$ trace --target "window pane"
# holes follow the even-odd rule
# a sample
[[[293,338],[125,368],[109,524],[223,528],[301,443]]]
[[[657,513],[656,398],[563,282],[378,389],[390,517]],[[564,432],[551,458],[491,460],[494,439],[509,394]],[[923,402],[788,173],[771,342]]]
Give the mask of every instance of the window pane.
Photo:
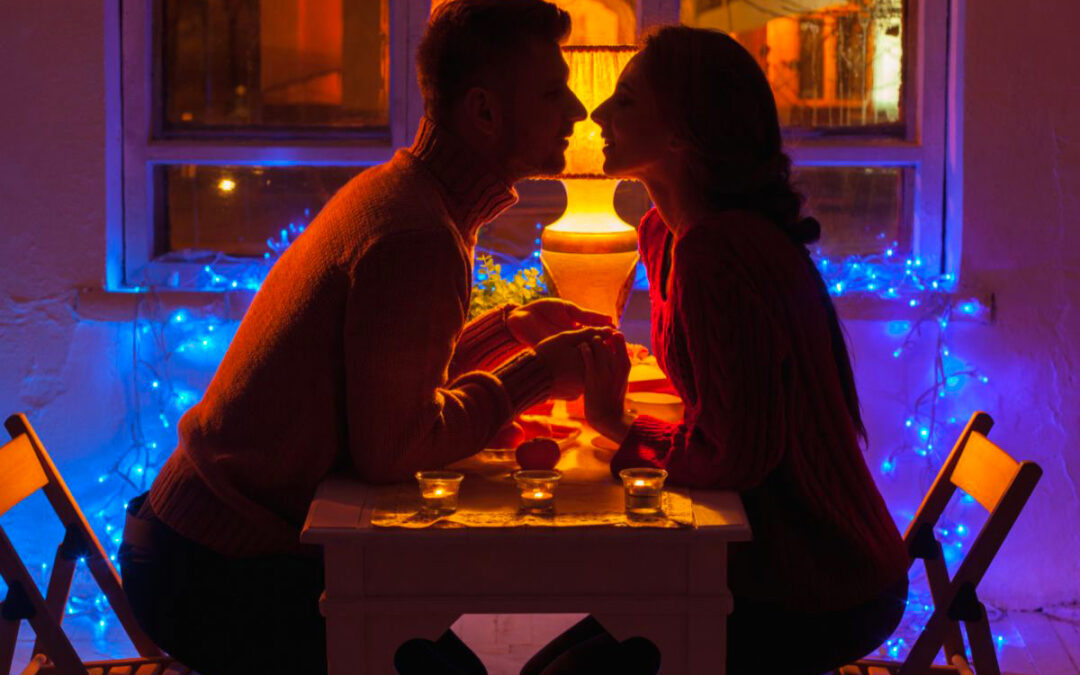
[[[897,253],[910,252],[911,234],[904,211],[904,196],[909,170],[896,167],[797,167],[793,179],[795,186],[806,198],[803,212],[818,219],[822,227],[822,237],[815,245],[824,255],[833,256],[880,253],[896,244]],[[539,228],[557,220],[566,208],[566,197],[561,182],[553,180],[525,180],[516,185],[520,198],[518,203],[479,231],[478,248],[506,261],[526,259],[538,249]],[[615,195],[615,210],[623,220],[636,227],[651,204],[643,185],[635,181],[621,181]]]
[[[255,130],[314,127],[359,128],[388,127],[388,0],[164,0],[161,28],[163,87],[163,126],[166,131],[245,128]]]
[[[270,250],[266,240],[277,237],[289,224],[306,225],[347,181],[363,170],[356,167],[277,167],[170,165],[158,169],[164,198],[160,207],[165,222],[157,254],[206,251],[241,257],[261,257]],[[795,185],[806,197],[804,212],[820,220],[823,234],[817,245],[826,256],[878,253],[898,242],[898,251],[910,251],[910,235],[903,212],[906,170],[897,168],[832,167],[802,167],[795,170]],[[557,220],[566,208],[565,190],[558,180],[530,180],[517,183],[520,201],[479,231],[478,248],[504,261],[528,259],[538,248],[539,228]],[[615,209],[621,218],[635,227],[651,203],[643,186],[635,181],[621,181],[615,195]]]
[[[683,0],[680,17],[685,24],[716,29],[731,34],[757,58],[772,85],[783,125],[788,127],[810,129],[885,126],[891,134],[903,131],[902,87],[904,23],[904,0],[797,0]]]
[[[899,252],[910,251],[910,233],[903,211],[906,170],[900,168],[836,167],[800,167],[795,170],[794,182],[797,189],[806,196],[804,212],[819,219],[822,229],[822,238],[817,244],[822,253],[829,256],[880,253],[897,242]]]
[[[611,45],[626,45],[635,43],[636,35],[636,16],[634,0],[548,0],[571,14],[572,28],[566,46]],[[433,11],[448,0],[432,0]]]
[[[299,225],[308,223],[340,187],[363,169],[355,167],[250,167],[171,165],[158,169],[164,197],[165,234],[159,240],[159,254],[190,249],[219,252],[234,256],[261,257],[270,250],[266,240],[276,236],[291,223]]]

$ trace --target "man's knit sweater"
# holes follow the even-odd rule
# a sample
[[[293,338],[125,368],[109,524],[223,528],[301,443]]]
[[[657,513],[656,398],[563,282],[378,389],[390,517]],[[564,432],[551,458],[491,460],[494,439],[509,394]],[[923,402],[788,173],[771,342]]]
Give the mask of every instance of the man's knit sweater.
[[[389,163],[365,171],[343,187],[275,265],[254,300],[203,399],[183,416],[179,425],[179,444],[151,488],[150,503],[158,518],[181,535],[223,554],[241,556],[293,551],[317,484],[331,472],[352,472],[363,480],[376,483],[410,480],[414,471],[439,467],[477,452],[513,415],[548,396],[552,376],[531,350],[522,350],[505,327],[506,308],[496,309],[466,325],[476,229],[517,200],[513,190],[490,172],[459,141],[424,120],[410,150],[399,150]]]

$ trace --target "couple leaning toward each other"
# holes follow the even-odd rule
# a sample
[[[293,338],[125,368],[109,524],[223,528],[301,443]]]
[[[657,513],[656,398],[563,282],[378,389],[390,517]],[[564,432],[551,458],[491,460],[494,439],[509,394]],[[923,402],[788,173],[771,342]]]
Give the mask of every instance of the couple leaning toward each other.
[[[686,404],[678,424],[623,412],[629,357],[609,318],[554,299],[500,308],[466,322],[476,231],[516,201],[515,181],[562,170],[565,141],[587,112],[569,88],[560,45],[570,31],[569,15],[543,0],[453,0],[436,10],[418,50],[418,71],[426,112],[412,146],[345,185],[275,265],[248,311],[204,398],[182,417],[177,446],[146,496],[133,501],[120,558],[126,591],[146,632],[174,657],[203,673],[325,672],[325,626],[316,604],[323,587],[321,557],[297,540],[317,485],[331,472],[349,472],[373,484],[410,480],[416,470],[438,468],[478,452],[514,416],[541,400],[584,396],[588,423],[619,445],[610,469],[652,465],[668,470],[670,484],[739,491],[755,537],[730,549],[729,585],[735,598],[727,636],[729,674],[772,672],[760,659],[784,643],[786,655],[774,672],[817,674],[877,648],[898,624],[905,605],[907,555],[859,450],[865,434],[845,341],[826,289],[804,246],[819,235],[817,221],[801,217],[769,85],[753,57],[724,34],[680,26],[651,33],[621,76],[615,94],[592,112],[605,137],[605,173],[643,181],[655,205],[639,227],[640,250],[650,278],[652,351]],[[646,639],[618,642],[588,618],[545,647],[525,666],[524,673],[657,672],[660,656]],[[475,673],[484,667],[449,630],[439,641],[409,641],[395,663],[402,673]]]

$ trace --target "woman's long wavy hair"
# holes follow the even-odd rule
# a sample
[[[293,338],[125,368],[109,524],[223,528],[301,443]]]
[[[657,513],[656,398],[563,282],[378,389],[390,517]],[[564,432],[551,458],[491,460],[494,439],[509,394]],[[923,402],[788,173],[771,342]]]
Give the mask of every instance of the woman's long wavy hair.
[[[803,197],[791,184],[791,160],[784,152],[777,108],[768,80],[753,57],[733,39],[720,32],[682,26],[667,26],[647,36],[640,54],[644,75],[655,93],[662,116],[695,157],[688,167],[691,180],[702,188],[716,208],[750,208],[774,223],[796,244],[804,247],[820,237],[820,224],[814,219],[801,216]],[[844,333],[825,284],[815,265],[808,260],[828,317],[833,357],[842,383],[846,404],[858,436],[865,442],[866,436]]]

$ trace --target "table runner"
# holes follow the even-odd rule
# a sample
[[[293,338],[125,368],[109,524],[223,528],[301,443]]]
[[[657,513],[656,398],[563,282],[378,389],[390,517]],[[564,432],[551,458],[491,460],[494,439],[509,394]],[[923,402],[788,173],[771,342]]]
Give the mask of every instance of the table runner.
[[[524,526],[557,527],[618,526],[671,528],[688,527],[693,524],[692,505],[688,491],[676,489],[665,489],[662,500],[664,516],[646,521],[628,521],[624,509],[623,487],[612,480],[602,481],[574,479],[571,474],[564,474],[556,493],[556,514],[550,517],[518,514],[518,490],[508,470],[495,473],[489,469],[485,473],[467,472],[460,489],[458,511],[446,516],[434,517],[421,513],[418,486],[414,483],[381,487],[375,490],[372,525],[378,527],[424,528],[429,527],[513,527]]]

